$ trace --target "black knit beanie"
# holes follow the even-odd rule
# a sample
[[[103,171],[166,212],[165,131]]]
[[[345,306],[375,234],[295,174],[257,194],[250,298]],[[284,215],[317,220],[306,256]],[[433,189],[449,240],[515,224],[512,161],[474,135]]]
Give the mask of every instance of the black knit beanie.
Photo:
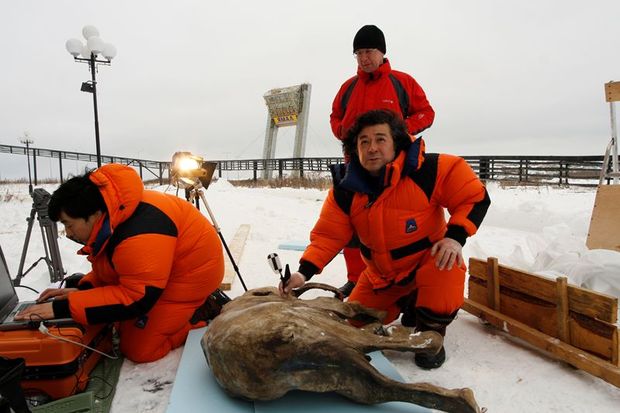
[[[384,55],[386,52],[386,45],[384,35],[382,31],[378,27],[374,25],[365,25],[358,31],[354,38],[353,43],[353,53],[359,49],[379,49]]]

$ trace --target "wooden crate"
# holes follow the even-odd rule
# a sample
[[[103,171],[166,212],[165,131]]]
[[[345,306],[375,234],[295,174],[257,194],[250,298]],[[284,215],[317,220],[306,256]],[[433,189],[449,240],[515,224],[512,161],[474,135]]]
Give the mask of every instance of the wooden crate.
[[[514,335],[519,337],[569,363],[620,387],[619,330],[617,324],[618,299],[610,296],[568,284],[566,277],[559,277],[554,280],[509,267],[500,265],[496,258],[489,258],[486,262],[472,257],[469,262],[469,296],[465,301],[463,309]]]

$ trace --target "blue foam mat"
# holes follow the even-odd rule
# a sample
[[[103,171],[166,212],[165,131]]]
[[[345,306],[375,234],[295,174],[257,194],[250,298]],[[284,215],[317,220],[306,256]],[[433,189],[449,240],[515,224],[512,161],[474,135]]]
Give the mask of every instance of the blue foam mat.
[[[308,242],[302,241],[287,241],[289,242],[282,243],[278,245],[278,249],[284,250],[305,251],[306,248],[308,244]]]
[[[396,413],[428,413],[432,410],[408,403],[400,402],[392,402],[375,405],[360,405],[334,393],[317,393],[298,391],[292,391],[280,399],[267,402],[248,402],[230,397],[220,387],[211,373],[200,345],[200,341],[207,327],[190,331],[181,359],[172,391],[167,413],[299,413],[320,413],[337,412],[344,413],[367,412]],[[379,351],[368,354],[372,357],[371,364],[385,375],[395,380],[402,381],[402,379],[391,363]]]
[[[190,331],[184,348],[171,394],[167,413],[254,413],[254,403],[233,398],[227,395],[217,383],[208,366],[200,344],[200,340],[206,331],[207,327]]]
[[[308,245],[308,241],[287,241],[289,242],[282,243],[278,245],[278,249],[285,250],[301,251],[305,251]],[[343,253],[342,249],[339,253],[341,254]]]

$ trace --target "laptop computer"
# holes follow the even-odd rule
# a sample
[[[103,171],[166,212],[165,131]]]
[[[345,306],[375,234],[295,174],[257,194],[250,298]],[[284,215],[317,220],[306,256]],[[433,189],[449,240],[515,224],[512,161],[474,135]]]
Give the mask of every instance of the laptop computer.
[[[0,246],[0,331],[38,328],[39,322],[43,320],[31,320],[33,321],[23,320],[15,321],[14,318],[18,312],[27,307],[37,303],[34,301],[24,301],[20,302],[16,293],[8,268],[4,255]],[[45,320],[47,325],[76,325],[77,323],[71,318]]]

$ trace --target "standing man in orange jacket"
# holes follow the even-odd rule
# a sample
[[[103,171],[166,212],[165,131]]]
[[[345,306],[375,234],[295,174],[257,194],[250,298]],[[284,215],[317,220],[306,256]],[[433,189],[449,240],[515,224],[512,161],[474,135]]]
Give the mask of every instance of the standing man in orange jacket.
[[[78,253],[86,256],[92,265],[92,270],[73,284],[68,282],[66,288],[50,289],[43,292],[39,299],[42,303],[29,307],[17,316],[22,319],[72,318],[80,324],[119,322],[120,348],[125,356],[135,362],[151,362],[164,356],[173,349],[183,345],[190,329],[206,325],[205,312],[212,294],[220,285],[224,272],[224,262],[221,244],[213,225],[190,203],[175,196],[145,189],[138,174],[131,167],[110,163],[84,175],[73,178],[62,184],[52,195],[48,208],[51,220],[63,222],[67,237],[85,246]],[[42,302],[54,298],[52,302]]]
[[[280,293],[285,294],[302,285],[326,266],[356,232],[359,237],[365,267],[349,298],[367,307],[385,311],[384,325],[393,322],[403,311],[402,325],[415,326],[417,331],[435,330],[443,336],[464,300],[465,266],[461,249],[468,237],[476,233],[490,204],[486,189],[463,158],[445,154],[425,154],[423,139],[411,137],[407,132],[405,123],[394,113],[386,110],[375,110],[363,114],[350,129],[343,143],[344,150],[350,157],[350,163],[333,167],[334,185],[324,203],[318,220],[310,234],[311,243],[303,253],[298,272],[293,273],[286,285],[280,284]],[[446,355],[443,347],[437,355],[415,354],[415,363],[425,370],[443,365]],[[447,222],[444,214],[446,209],[450,216]]]
[[[356,34],[353,41],[353,51],[358,64],[357,75],[347,80],[341,87],[334,100],[330,117],[331,128],[336,138],[343,140],[348,130],[360,114],[373,109],[388,109],[397,114],[405,120],[407,131],[414,136],[432,125],[435,115],[434,111],[429,103],[423,90],[413,77],[403,72],[392,70],[390,63],[386,57],[386,44],[383,32],[375,25],[364,25]],[[349,295],[365,265],[361,259],[356,235],[344,250],[344,255],[347,268],[347,283],[340,288],[345,296]]]

